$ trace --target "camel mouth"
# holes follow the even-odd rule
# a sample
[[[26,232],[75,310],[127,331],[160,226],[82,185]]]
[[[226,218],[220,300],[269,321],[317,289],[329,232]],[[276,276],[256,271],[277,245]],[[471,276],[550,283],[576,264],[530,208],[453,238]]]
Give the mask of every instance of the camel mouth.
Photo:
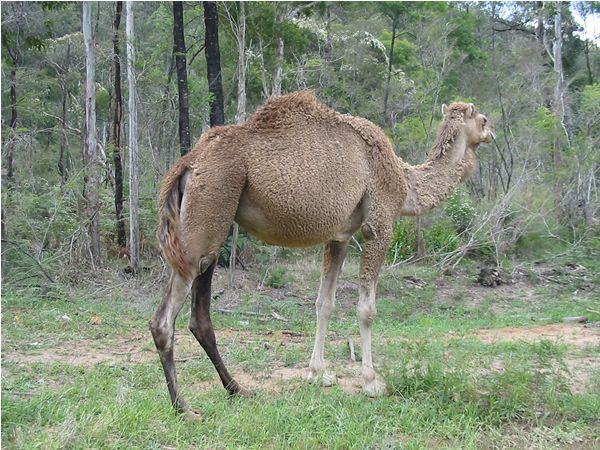
[[[485,138],[484,138],[482,142],[487,144],[491,143],[496,140],[496,135],[494,131],[492,130],[491,129]]]

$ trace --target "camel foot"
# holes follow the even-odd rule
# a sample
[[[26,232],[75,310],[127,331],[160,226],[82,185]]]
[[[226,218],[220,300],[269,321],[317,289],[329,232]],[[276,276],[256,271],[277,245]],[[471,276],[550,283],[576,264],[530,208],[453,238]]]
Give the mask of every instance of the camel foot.
[[[385,395],[386,391],[385,383],[380,376],[375,373],[375,371],[371,371],[363,376],[363,391],[367,396],[372,398],[381,397]]]
[[[185,409],[187,410],[182,411],[182,416],[185,420],[193,422],[196,422],[202,420],[202,416],[199,411],[194,410],[189,408]]]
[[[337,383],[337,378],[335,374],[331,372],[325,371],[320,372],[313,369],[310,369],[308,374],[306,378],[309,383],[315,384],[319,384],[324,387],[331,387]]]
[[[226,388],[230,396],[243,397],[250,397],[254,395],[254,391],[245,388],[239,385],[237,382],[234,381]]]

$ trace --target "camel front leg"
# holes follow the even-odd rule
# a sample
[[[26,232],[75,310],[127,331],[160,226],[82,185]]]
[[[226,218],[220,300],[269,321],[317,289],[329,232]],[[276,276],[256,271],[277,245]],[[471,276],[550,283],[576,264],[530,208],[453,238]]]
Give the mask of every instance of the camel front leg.
[[[330,386],[335,383],[336,379],[335,375],[326,371],[324,355],[324,347],[328,324],[330,318],[335,306],[335,294],[337,283],[337,279],[341,271],[345,257],[347,253],[348,241],[341,242],[331,241],[326,244],[324,252],[320,287],[318,296],[316,302],[317,326],[314,347],[309,366],[308,380],[312,382],[321,382],[323,386]]]
[[[374,370],[373,365],[371,346],[371,333],[372,325],[376,315],[376,289],[379,271],[384,260],[391,232],[383,230],[375,234],[372,240],[366,242],[361,256],[360,271],[359,299],[357,310],[361,340],[362,358],[362,381],[363,391],[370,397],[376,397],[385,394],[385,384]]]

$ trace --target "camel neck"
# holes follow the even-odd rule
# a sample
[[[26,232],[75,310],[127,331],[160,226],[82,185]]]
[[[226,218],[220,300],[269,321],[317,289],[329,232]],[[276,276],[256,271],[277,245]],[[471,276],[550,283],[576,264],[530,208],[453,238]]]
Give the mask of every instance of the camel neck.
[[[465,136],[457,136],[451,148],[444,154],[433,160],[429,160],[423,164],[414,166],[401,162],[406,176],[408,190],[406,198],[400,209],[400,215],[419,216],[438,206],[446,200],[459,183],[469,175],[475,164],[473,149],[467,147]]]

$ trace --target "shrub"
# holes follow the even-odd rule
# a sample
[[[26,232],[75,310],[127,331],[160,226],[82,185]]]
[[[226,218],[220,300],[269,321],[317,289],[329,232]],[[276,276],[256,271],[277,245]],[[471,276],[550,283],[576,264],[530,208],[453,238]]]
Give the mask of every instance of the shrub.
[[[433,224],[431,228],[424,230],[424,239],[427,251],[431,253],[446,253],[451,252],[457,249],[459,245],[459,238],[454,227],[453,223],[446,221],[440,221]]]
[[[293,281],[292,276],[288,272],[287,268],[280,266],[278,266],[271,269],[269,276],[267,280],[267,286],[274,288],[280,288],[284,287]]]
[[[414,246],[416,238],[415,220],[406,219],[402,219],[395,224],[386,259],[386,262],[392,263],[410,258],[414,252]]]
[[[448,200],[445,207],[445,214],[451,221],[454,226],[457,233],[462,233],[468,228],[473,220],[476,216],[476,210],[465,188],[461,186],[453,191]]]

